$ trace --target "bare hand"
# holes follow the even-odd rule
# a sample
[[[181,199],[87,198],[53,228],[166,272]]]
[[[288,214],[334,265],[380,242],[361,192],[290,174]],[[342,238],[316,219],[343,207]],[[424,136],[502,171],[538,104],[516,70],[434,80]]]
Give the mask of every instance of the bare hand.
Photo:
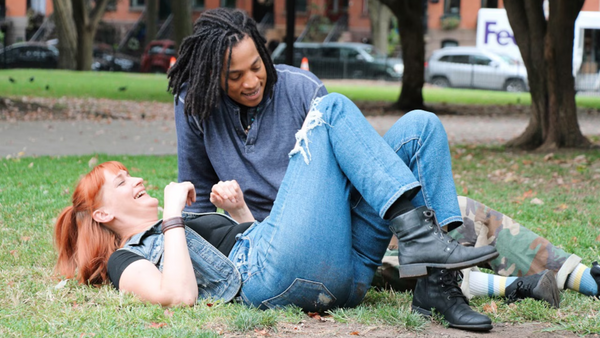
[[[191,182],[184,182],[178,183],[172,182],[164,188],[164,199],[165,203],[163,215],[164,219],[181,216],[182,211],[186,205],[191,205],[196,199],[196,195],[194,187]]]
[[[213,186],[210,196],[210,202],[219,208],[231,213],[232,211],[245,208],[246,204],[244,200],[243,193],[239,185],[234,179],[230,181],[221,181]]]

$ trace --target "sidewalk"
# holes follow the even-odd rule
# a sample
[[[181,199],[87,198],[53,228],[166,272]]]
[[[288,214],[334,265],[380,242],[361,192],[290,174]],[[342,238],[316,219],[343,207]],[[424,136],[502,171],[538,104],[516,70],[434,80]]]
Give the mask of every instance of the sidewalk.
[[[128,120],[95,120],[65,121],[56,120],[54,121],[34,121],[0,122],[0,153],[2,157],[57,155],[85,155],[99,153],[118,155],[155,155],[176,154],[176,134],[173,120],[134,121]],[[447,132],[450,144],[500,144],[520,134],[528,124],[528,116],[479,116],[441,115],[440,118]],[[600,135],[600,116],[591,115],[578,118],[580,126],[585,135]],[[367,118],[377,131],[381,134],[385,133],[400,116],[371,116]]]

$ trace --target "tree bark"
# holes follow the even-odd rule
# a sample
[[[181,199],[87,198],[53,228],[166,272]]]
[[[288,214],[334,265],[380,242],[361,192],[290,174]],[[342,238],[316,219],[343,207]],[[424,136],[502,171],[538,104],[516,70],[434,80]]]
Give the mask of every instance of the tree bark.
[[[526,130],[519,136],[508,142],[507,146],[528,149],[553,149],[561,147],[588,147],[592,144],[582,135],[577,121],[574,80],[572,73],[572,61],[574,30],[574,22],[583,5],[584,0],[551,0],[549,19],[547,23],[543,10],[543,0],[504,0],[504,6],[527,71],[532,103],[532,114]]]
[[[73,15],[71,0],[53,0],[54,14],[54,18],[56,25],[58,41],[59,58],[58,63],[58,68],[63,69],[75,69],[76,65],[77,41],[77,33],[75,25],[72,19]]]
[[[404,68],[401,91],[398,101],[394,103],[393,108],[405,111],[424,108],[422,91],[424,83],[424,70],[425,52],[423,20],[424,14],[423,2],[419,0],[381,0],[383,4],[389,7],[398,20],[403,58]]]
[[[387,54],[388,52],[388,38],[390,23],[393,14],[388,7],[384,5],[378,0],[368,0],[369,17],[370,17],[372,37],[372,44],[379,50]]]
[[[146,20],[145,24],[146,28],[146,35],[144,43],[144,46],[148,44],[156,38],[157,32],[158,6],[159,0],[146,0]]]
[[[77,40],[77,63],[76,70],[90,70],[93,57],[93,46],[94,36],[98,25],[106,9],[108,0],[96,0],[94,8],[90,8],[86,0],[72,0],[73,10],[73,20],[78,33]]]
[[[190,0],[181,0],[177,1],[172,1],[172,8],[174,29],[175,41],[178,50],[184,38],[192,34],[193,26],[192,27],[191,8],[191,4]]]

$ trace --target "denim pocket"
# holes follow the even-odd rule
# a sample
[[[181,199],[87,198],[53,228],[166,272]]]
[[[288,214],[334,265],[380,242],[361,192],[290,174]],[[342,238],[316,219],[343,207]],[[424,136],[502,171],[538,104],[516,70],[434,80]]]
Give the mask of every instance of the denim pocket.
[[[295,305],[300,307],[306,311],[324,311],[332,308],[335,304],[337,299],[326,287],[323,283],[311,281],[304,279],[296,278],[292,284],[282,293],[272,298],[263,301],[264,305],[272,309],[282,307],[289,305]]]

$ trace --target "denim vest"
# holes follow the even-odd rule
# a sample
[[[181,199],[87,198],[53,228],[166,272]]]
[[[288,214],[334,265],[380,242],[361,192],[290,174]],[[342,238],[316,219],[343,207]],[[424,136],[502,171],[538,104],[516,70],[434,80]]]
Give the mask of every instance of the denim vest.
[[[238,271],[232,262],[217,249],[194,231],[186,226],[185,231],[189,253],[192,263],[198,287],[198,299],[203,299],[207,298],[218,299],[228,302],[232,300],[239,292],[241,285],[241,277]],[[151,262],[162,272],[163,268],[164,236],[161,231],[161,220],[157,224],[145,231],[135,235],[119,250],[128,250],[143,257]]]

